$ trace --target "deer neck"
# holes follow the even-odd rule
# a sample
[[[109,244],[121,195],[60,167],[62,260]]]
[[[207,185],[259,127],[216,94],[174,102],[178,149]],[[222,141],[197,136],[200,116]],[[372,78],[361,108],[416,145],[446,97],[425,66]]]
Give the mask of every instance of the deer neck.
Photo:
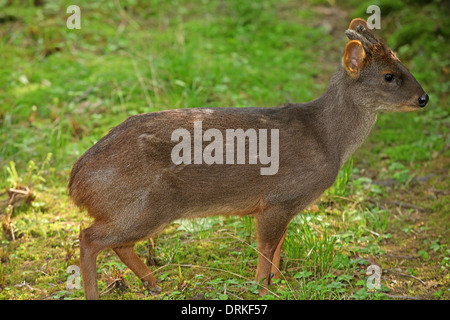
[[[358,99],[357,92],[352,92],[352,81],[345,73],[344,68],[339,68],[332,77],[329,85],[325,92],[318,99],[312,102],[314,106],[320,114],[319,118],[322,123],[327,142],[332,150],[339,156],[341,167],[348,159],[364,141],[368,136],[376,121],[378,114],[362,104]]]

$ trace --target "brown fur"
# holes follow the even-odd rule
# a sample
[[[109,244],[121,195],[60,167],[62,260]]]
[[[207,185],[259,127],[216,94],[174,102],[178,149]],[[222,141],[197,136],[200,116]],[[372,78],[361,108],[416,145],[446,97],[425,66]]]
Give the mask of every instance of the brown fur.
[[[425,92],[399,60],[392,57],[381,42],[368,46],[359,25],[364,23],[352,21],[355,31],[350,36],[361,37],[357,52],[358,69],[347,68],[347,58],[333,76],[325,93],[314,101],[273,108],[226,108],[173,110],[133,116],[114,128],[91,148],[74,164],[69,183],[70,195],[77,205],[86,209],[94,219],[93,225],[80,233],[80,248],[81,268],[86,298],[91,299],[99,298],[97,286],[96,257],[104,249],[113,248],[123,262],[139,277],[151,292],[158,292],[156,280],[150,270],[134,253],[134,243],[157,234],[168,224],[176,219],[201,217],[213,215],[252,215],[256,218],[259,254],[256,280],[268,286],[272,274],[278,278],[281,249],[290,220],[333,184],[341,167],[367,136],[375,122],[378,111],[402,111],[406,109],[418,109],[417,100]],[[171,151],[176,143],[171,142],[171,133],[178,128],[185,128],[192,133],[194,121],[202,120],[202,129],[215,128],[223,132],[227,129],[279,129],[279,171],[273,175],[261,175],[257,164],[205,164],[175,165],[171,160]],[[386,83],[383,76],[388,71],[396,74],[397,83]],[[263,287],[260,294],[267,292]]]

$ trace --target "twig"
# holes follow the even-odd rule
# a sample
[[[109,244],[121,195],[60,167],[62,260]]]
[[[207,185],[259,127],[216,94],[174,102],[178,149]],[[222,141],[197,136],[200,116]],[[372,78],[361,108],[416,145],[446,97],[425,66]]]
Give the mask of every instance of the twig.
[[[389,209],[385,206],[381,204],[375,200],[371,199],[368,199],[367,201],[372,203],[376,205],[380,208],[384,210],[389,211]]]
[[[232,234],[228,234],[228,235],[245,244],[254,250],[259,254],[262,256],[271,263],[272,267],[275,267],[280,274],[284,279],[285,280],[287,285],[294,296],[295,300],[296,298],[296,296],[289,282],[285,276],[278,267],[273,264],[272,261],[265,256],[257,249],[253,247],[248,243],[237,237]]]
[[[424,285],[426,285],[426,283],[420,279],[414,276],[406,274],[396,271],[388,269],[384,269],[383,271],[392,273],[397,274],[401,276],[408,277],[412,278],[418,281]]]
[[[25,195],[29,195],[30,189],[28,187],[24,187],[27,189],[24,190],[12,188],[9,188],[9,191],[12,193],[17,193]]]
[[[381,205],[379,203],[395,205],[396,206],[405,208],[414,209],[423,212],[431,212],[432,210],[428,208],[422,208],[412,204],[398,201],[388,200],[383,200],[377,201],[373,199],[368,199],[366,200],[377,205]]]
[[[398,206],[406,208],[414,209],[416,210],[426,212],[431,210],[427,208],[422,208],[409,203],[401,202],[397,201],[385,200],[387,201],[383,201],[388,204],[392,204]]]
[[[417,259],[420,257],[410,256],[394,255],[388,253],[384,254],[389,257],[401,259],[412,260]]]
[[[436,173],[432,173],[424,176],[416,176],[410,181],[413,182],[418,183],[422,182],[426,182],[432,178],[436,176]]]
[[[384,186],[393,186],[397,184],[402,184],[396,179],[376,180],[375,179],[370,182],[373,184]],[[432,178],[436,176],[436,173],[432,173],[424,176],[417,176],[413,177],[410,181],[410,183],[422,183],[426,182]]]
[[[152,273],[155,273],[160,270],[166,267],[171,266],[178,266],[184,268],[194,268],[205,269],[223,272],[228,273],[246,280],[251,283],[251,280],[239,274],[226,270],[218,268],[201,266],[200,265],[184,264],[166,264],[153,271]],[[266,289],[273,295],[277,297],[279,297],[279,296],[268,288],[258,283],[256,283],[260,286]]]
[[[228,291],[225,293],[228,295],[230,295],[239,300],[245,300],[243,298],[236,295]]]
[[[119,280],[115,280],[109,284],[104,291],[103,291],[99,294],[102,295],[109,293],[112,289],[113,291],[116,281],[117,281]]]
[[[397,299],[414,300],[423,300],[425,299],[421,297],[407,296],[401,296],[397,295],[383,294],[386,295],[388,297]]]
[[[428,190],[436,194],[449,195],[450,193],[450,191],[448,190],[444,190],[432,188],[431,188]]]
[[[81,101],[88,97],[91,92],[92,92],[94,88],[95,87],[91,85],[81,94],[73,99],[72,102],[74,104],[76,104]]]
[[[22,283],[14,285],[14,287],[24,287],[24,286],[33,291],[35,290],[39,291],[43,291],[40,289],[31,287],[28,283],[26,283],[25,279]]]
[[[386,180],[372,180],[371,183],[376,185],[387,186],[393,186],[399,182],[395,179],[388,179]]]
[[[370,230],[366,228],[365,227],[366,231],[367,231],[372,234],[378,237],[380,237],[380,234],[376,232]]]

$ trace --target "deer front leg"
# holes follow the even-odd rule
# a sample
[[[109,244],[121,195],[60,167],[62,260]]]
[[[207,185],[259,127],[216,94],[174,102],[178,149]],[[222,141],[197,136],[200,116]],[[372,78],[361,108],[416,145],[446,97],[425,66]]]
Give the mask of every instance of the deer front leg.
[[[279,279],[280,273],[279,267],[280,261],[280,256],[283,244],[286,237],[286,231],[285,231],[280,241],[279,242],[274,254],[274,256],[272,260],[272,264],[270,278],[273,279]]]
[[[276,211],[272,209],[272,210],[256,215],[258,244],[258,262],[256,274],[256,279],[257,283],[262,283],[262,285],[267,286],[270,284],[272,270],[277,271],[273,274],[279,276],[278,266],[279,264],[280,254],[286,231],[289,220],[285,219],[285,212]],[[262,296],[268,293],[268,291],[265,287],[261,287],[259,294]]]

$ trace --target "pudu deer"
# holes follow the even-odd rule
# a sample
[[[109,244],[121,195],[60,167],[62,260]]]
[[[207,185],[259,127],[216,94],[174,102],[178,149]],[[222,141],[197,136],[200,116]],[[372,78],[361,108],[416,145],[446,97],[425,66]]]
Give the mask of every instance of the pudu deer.
[[[375,123],[379,111],[413,111],[426,106],[429,97],[416,80],[384,42],[376,38],[363,19],[353,19],[345,33],[349,39],[346,45],[342,59],[325,92],[317,99],[307,103],[291,104],[273,108],[198,108],[163,111],[133,116],[114,128],[77,160],[72,169],[69,185],[69,192],[76,205],[86,210],[94,220],[93,225],[80,232],[80,263],[86,299],[98,299],[96,257],[103,249],[112,248],[124,264],[134,272],[151,293],[158,293],[160,289],[152,272],[134,252],[134,243],[155,235],[175,219],[202,217],[214,215],[251,215],[255,217],[257,230],[258,254],[256,281],[262,284],[260,295],[266,294],[271,279],[279,277],[280,252],[286,235],[287,226],[293,217],[314,201],[333,184],[342,165],[362,143]],[[215,158],[207,163],[204,158],[196,158],[194,147],[185,149],[177,161],[172,160],[174,149],[178,144],[173,134],[178,128],[191,135],[200,121],[203,135],[210,129],[217,135],[231,129],[242,129],[245,134],[251,130],[276,130],[277,139],[267,139],[267,154],[277,152],[275,171],[270,174],[263,174],[255,162],[228,163]],[[191,142],[206,150],[213,137],[210,133],[209,137]],[[225,154],[216,143],[209,158]],[[239,145],[235,145],[225,153],[234,158]],[[249,146],[250,135],[245,135],[245,146]],[[194,162],[184,161],[193,154]]]

